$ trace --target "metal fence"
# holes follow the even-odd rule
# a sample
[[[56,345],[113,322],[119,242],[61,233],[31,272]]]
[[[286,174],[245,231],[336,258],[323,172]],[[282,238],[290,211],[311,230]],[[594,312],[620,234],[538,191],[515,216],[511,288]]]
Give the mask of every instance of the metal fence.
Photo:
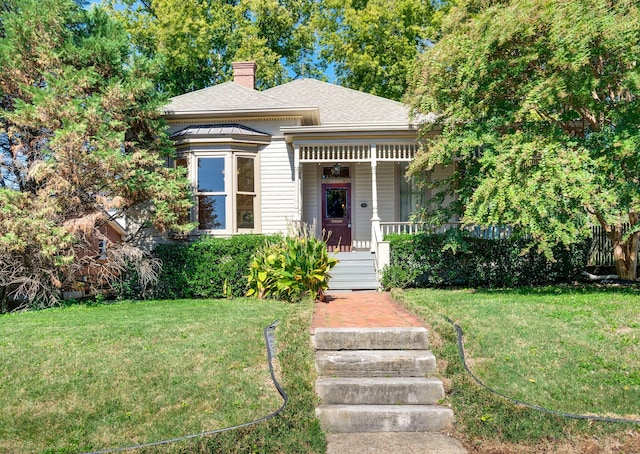
[[[612,245],[604,229],[600,226],[592,226],[592,240],[588,265],[591,266],[615,266],[615,262],[614,258]],[[626,223],[622,226],[623,235],[630,228],[630,224]]]
[[[615,262],[611,243],[604,229],[600,226],[592,226],[592,238],[588,266],[614,266]],[[391,233],[415,234],[420,232],[441,233],[453,228],[460,228],[460,224],[456,223],[445,224],[437,227],[409,222],[381,222],[382,231],[384,235]],[[512,229],[508,226],[496,226],[487,228],[473,227],[465,227],[476,237],[491,239],[506,238],[511,235]],[[623,224],[623,233],[629,228],[629,224]]]

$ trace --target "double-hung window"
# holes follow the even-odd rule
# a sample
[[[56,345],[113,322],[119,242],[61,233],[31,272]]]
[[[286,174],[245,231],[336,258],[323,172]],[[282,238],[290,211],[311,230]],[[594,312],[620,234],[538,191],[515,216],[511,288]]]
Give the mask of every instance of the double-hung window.
[[[227,159],[223,156],[217,156],[213,157],[197,157],[197,208],[198,226],[199,230],[227,230],[227,215],[226,210],[227,196],[225,162]]]
[[[228,153],[200,153],[195,156],[195,175],[196,215],[199,231],[215,231],[219,233],[232,233],[246,231],[256,231],[256,201],[257,197],[256,188],[256,157],[251,155],[241,155],[230,152]]]
[[[191,125],[172,134],[178,150],[178,156],[173,163],[177,167],[186,167],[188,176],[192,184],[195,199],[190,218],[196,222],[198,232],[224,236],[236,233],[251,233],[260,231],[260,213],[258,204],[259,190],[259,156],[261,147],[268,145],[272,139],[270,135],[240,124],[220,124]]]
[[[236,215],[237,229],[255,229],[255,203],[256,199],[255,166],[255,157],[236,156],[236,173],[237,177],[236,182]]]
[[[413,177],[407,179],[406,175],[408,163],[403,161],[400,165],[400,221],[406,222],[410,220],[412,214],[418,211],[425,206],[426,196],[425,189],[419,187],[417,183]]]

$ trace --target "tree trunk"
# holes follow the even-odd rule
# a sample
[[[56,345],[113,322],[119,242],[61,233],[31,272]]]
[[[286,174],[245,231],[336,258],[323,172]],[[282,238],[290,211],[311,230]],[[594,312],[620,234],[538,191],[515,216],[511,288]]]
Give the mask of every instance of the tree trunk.
[[[0,286],[0,314],[3,314],[8,312],[8,286]]]
[[[640,240],[640,231],[629,236],[626,241],[623,241],[624,234],[623,233],[622,225],[619,224],[615,226],[611,226],[607,233],[613,247],[613,251],[616,270],[619,278],[625,280],[635,280],[637,276],[638,248]]]

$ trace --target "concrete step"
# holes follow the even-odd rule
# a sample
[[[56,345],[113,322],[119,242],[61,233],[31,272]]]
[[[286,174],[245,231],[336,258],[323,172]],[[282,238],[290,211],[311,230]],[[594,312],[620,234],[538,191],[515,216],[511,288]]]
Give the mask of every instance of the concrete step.
[[[328,404],[317,407],[316,414],[320,421],[322,426],[326,431],[335,433],[374,432],[439,432],[451,428],[453,421],[453,411],[447,407],[431,405],[332,405]]]
[[[424,377],[434,372],[436,367],[436,361],[434,355],[428,350],[358,350],[324,351],[318,350],[316,354],[316,369],[320,376],[333,377]]]
[[[467,454],[468,452],[459,441],[444,434],[431,432],[381,432],[379,433],[328,433],[326,454],[386,454],[390,453],[413,454]]]
[[[329,291],[365,291],[363,290],[373,291],[378,290],[378,282],[373,280],[361,281],[354,280],[356,281],[335,282],[330,279],[329,286]]]
[[[396,328],[316,328],[314,339],[316,349],[321,350],[427,350],[429,346],[428,331],[423,327],[398,327]]]
[[[321,377],[316,382],[316,392],[324,404],[373,405],[430,405],[437,404],[444,396],[444,389],[441,381],[434,378],[406,377],[386,378],[377,377],[373,378],[331,378]]]

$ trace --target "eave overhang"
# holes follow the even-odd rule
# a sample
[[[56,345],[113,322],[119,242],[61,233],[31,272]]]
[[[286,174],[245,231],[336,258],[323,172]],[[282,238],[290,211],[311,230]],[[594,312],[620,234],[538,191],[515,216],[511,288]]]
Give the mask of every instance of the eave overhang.
[[[176,111],[163,111],[163,117],[170,123],[178,123],[192,121],[226,121],[233,120],[237,121],[250,119],[265,120],[277,118],[299,118],[302,125],[318,125],[320,121],[319,107],[284,107],[282,108],[252,108],[240,109],[208,110]]]
[[[417,140],[418,129],[416,125],[400,123],[333,124],[328,124],[313,126],[296,126],[282,127],[281,131],[288,143],[310,140],[324,140],[347,139],[353,140],[368,139],[384,139]]]

